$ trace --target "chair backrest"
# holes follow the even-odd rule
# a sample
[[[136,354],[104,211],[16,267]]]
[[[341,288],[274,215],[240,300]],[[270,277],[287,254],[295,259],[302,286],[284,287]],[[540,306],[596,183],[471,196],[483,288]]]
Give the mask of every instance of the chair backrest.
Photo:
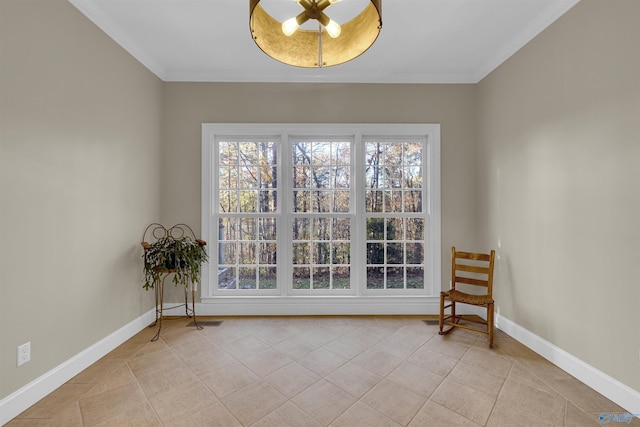
[[[452,289],[456,289],[456,284],[462,284],[486,288],[486,292],[482,293],[492,296],[493,275],[495,256],[495,250],[491,250],[490,254],[467,252],[457,251],[452,246],[452,259],[451,263],[452,267]]]

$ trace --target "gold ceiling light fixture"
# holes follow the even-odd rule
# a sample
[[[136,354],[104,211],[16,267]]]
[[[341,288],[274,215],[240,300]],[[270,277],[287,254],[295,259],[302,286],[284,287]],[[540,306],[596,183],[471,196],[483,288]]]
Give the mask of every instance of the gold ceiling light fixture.
[[[381,0],[370,0],[366,7],[357,16],[346,23],[340,24],[331,19],[324,10],[341,0],[295,0],[304,9],[299,14],[281,23],[266,12],[259,3],[262,0],[250,0],[250,29],[254,40],[258,47],[269,56],[285,64],[308,68],[332,66],[344,63],[357,57],[366,51],[376,40],[382,27],[381,12]],[[315,20],[319,23],[316,31],[298,28],[309,20]]]

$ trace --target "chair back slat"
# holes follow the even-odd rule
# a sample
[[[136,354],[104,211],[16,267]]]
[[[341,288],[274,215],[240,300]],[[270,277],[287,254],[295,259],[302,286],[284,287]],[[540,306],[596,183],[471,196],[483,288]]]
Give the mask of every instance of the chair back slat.
[[[491,268],[487,267],[470,265],[466,264],[462,264],[456,263],[456,270],[483,274],[489,274]]]
[[[456,252],[455,253],[455,258],[474,260],[485,261],[490,261],[491,259],[491,254],[475,253],[458,251]]]
[[[462,277],[456,276],[455,279],[455,283],[462,283],[471,285],[478,286],[488,287],[489,283],[488,280],[477,279],[466,277]]]

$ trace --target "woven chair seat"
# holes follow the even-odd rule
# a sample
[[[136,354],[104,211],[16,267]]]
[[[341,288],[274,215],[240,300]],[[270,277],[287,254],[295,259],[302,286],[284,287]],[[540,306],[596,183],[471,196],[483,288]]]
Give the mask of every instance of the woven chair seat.
[[[477,305],[484,305],[489,304],[494,302],[491,296],[487,295],[477,295],[465,293],[457,290],[453,290],[442,292],[446,300],[468,304]]]

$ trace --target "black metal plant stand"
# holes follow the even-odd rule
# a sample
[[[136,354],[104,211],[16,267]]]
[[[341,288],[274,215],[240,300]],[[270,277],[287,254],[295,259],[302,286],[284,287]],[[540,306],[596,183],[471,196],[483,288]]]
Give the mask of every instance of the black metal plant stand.
[[[197,288],[197,283],[191,283],[190,288],[190,293],[185,287],[184,292],[184,303],[182,303],[168,307],[164,307],[164,291],[165,281],[168,276],[175,273],[179,269],[161,269],[159,278],[153,285],[155,297],[155,321],[148,327],[154,327],[157,325],[157,332],[151,341],[157,341],[160,336],[163,318],[176,318],[182,316],[164,316],[164,309],[169,310],[185,306],[185,316],[193,319],[194,326],[200,331],[204,328],[197,322],[195,306],[195,292]],[[177,239],[187,235],[193,238],[193,240],[204,246],[206,242],[200,239],[197,239],[192,229],[187,224],[177,224],[169,228],[157,223],[152,223],[145,229],[141,244],[146,253],[151,247],[147,240],[157,240],[163,238],[173,238]],[[188,298],[189,292],[191,295],[191,304],[189,304]]]

